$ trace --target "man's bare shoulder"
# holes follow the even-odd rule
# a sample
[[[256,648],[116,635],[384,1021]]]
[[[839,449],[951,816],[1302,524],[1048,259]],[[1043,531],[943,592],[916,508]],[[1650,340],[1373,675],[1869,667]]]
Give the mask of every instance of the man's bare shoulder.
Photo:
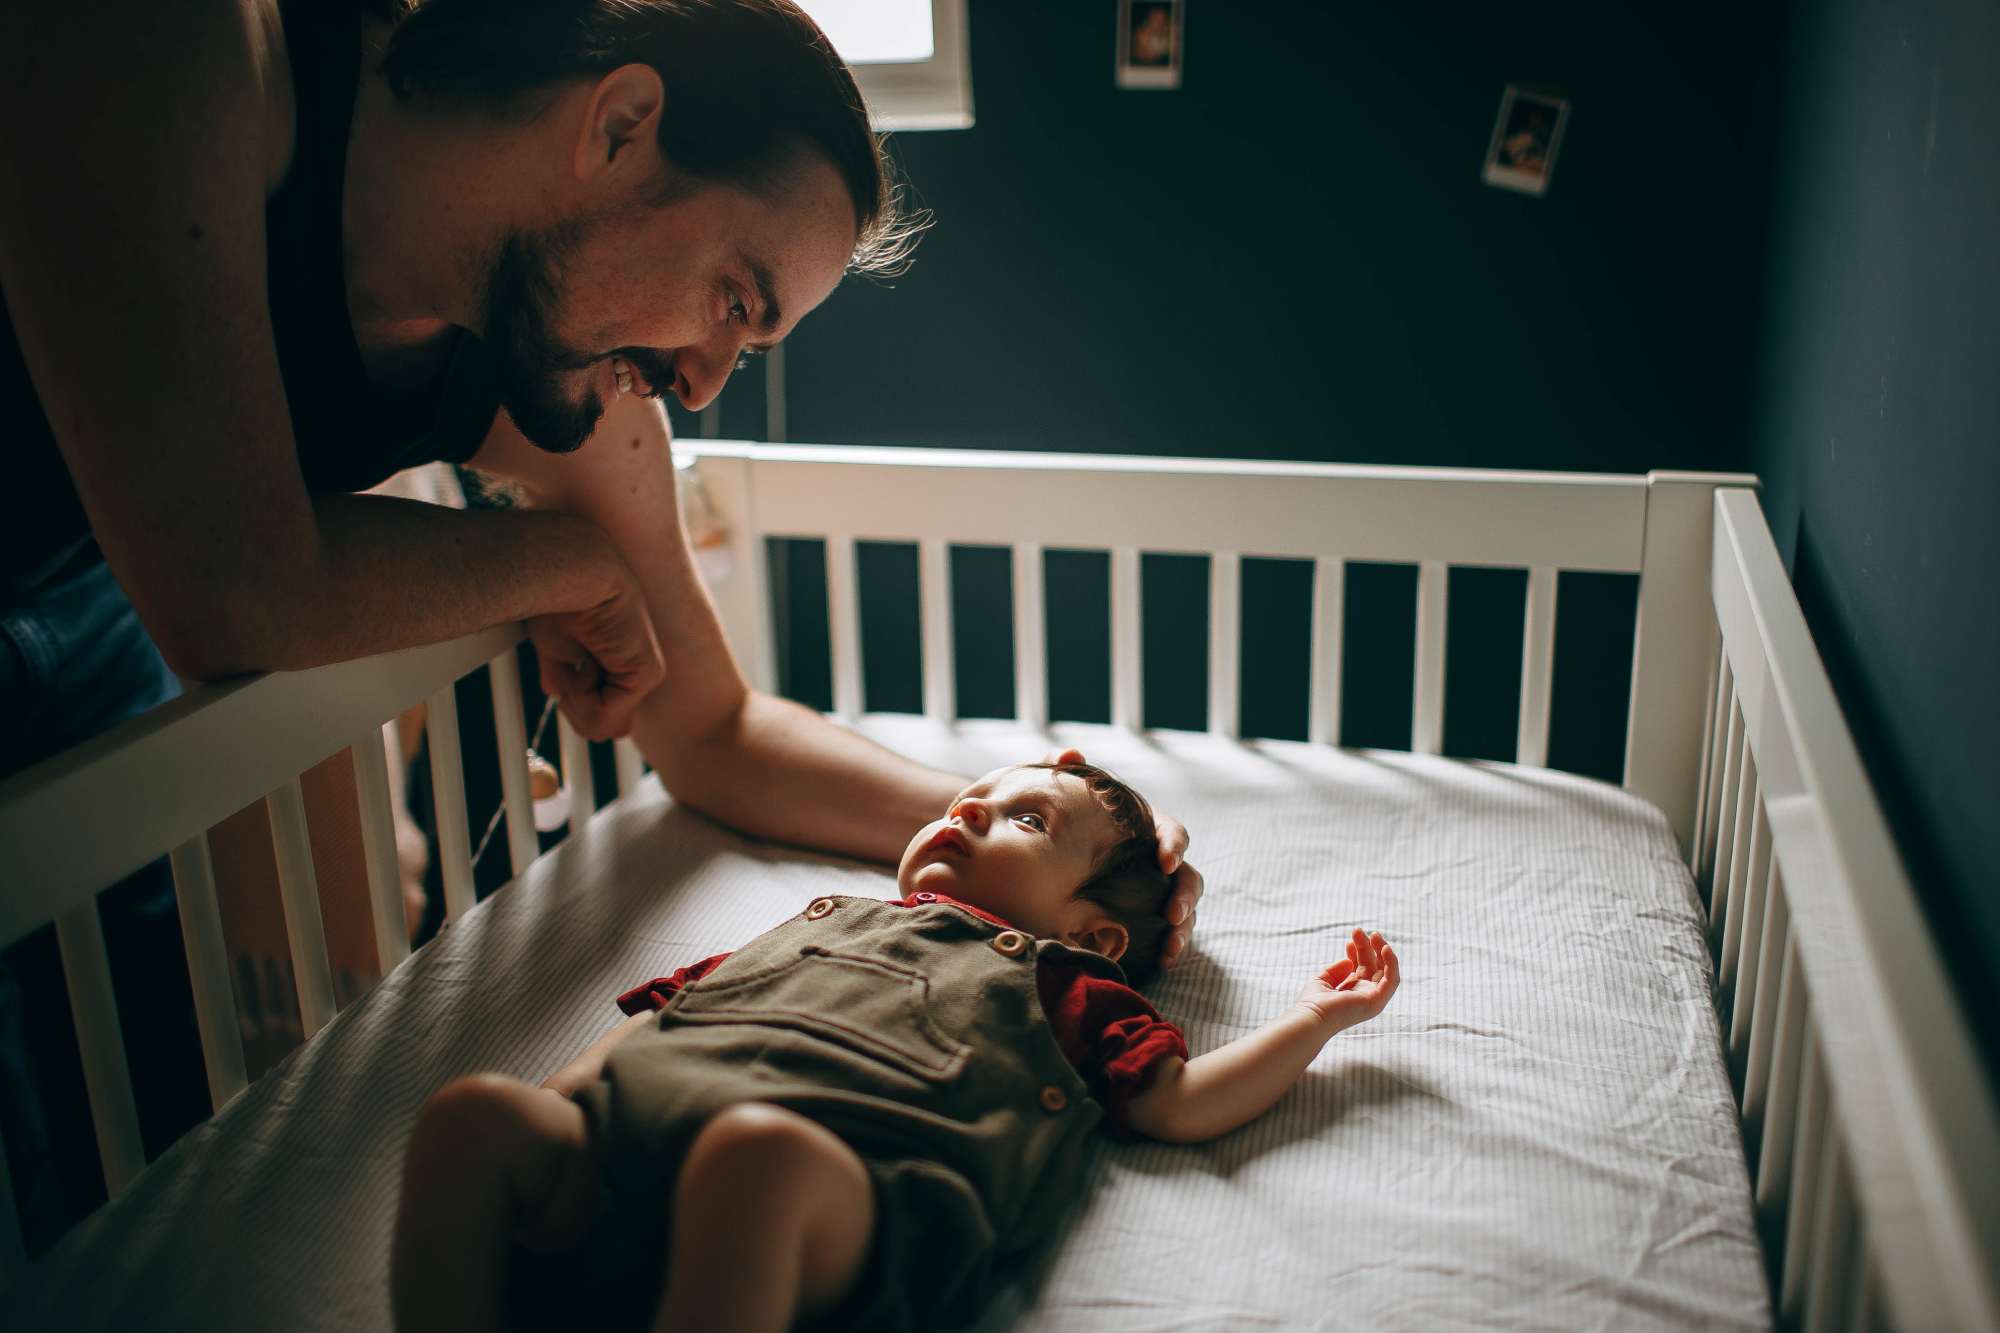
[[[154,0],[95,0],[89,5],[28,5],[0,7],[0,110],[11,129],[0,133],[33,156],[28,136],[48,143],[50,125],[66,121],[76,125],[75,109],[94,106],[102,116],[81,119],[118,125],[135,143],[171,140],[177,123],[213,130],[226,110],[234,139],[261,156],[267,189],[275,189],[289,166],[295,135],[293,88],[278,0],[180,0],[165,6]]]

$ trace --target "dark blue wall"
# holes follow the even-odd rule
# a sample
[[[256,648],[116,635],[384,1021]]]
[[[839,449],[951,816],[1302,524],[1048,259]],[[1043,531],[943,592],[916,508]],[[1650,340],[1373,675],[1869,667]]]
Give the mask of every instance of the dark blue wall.
[[[790,436],[793,440],[1622,471],[1742,466],[1768,128],[1764,99],[1778,16],[1733,5],[1467,4],[1424,7],[1191,2],[1183,90],[1126,93],[1112,83],[1115,0],[972,0],[971,32],[978,124],[971,131],[900,135],[895,149],[937,221],[909,274],[888,287],[851,281],[800,328],[786,349]],[[1620,764],[1631,589],[1566,580],[1554,757],[1566,766],[1615,776]],[[1410,578],[1366,569],[1349,596],[1371,633],[1352,645],[1349,742],[1407,742]],[[1304,599],[1299,570],[1254,568],[1244,591],[1261,633],[1246,643],[1246,724],[1269,735],[1303,734]],[[1484,186],[1479,172],[1504,85],[1544,85],[1571,98],[1572,112],[1548,196],[1538,200]],[[1446,740],[1453,753],[1511,755],[1517,665],[1495,675],[1450,674]],[[1520,580],[1453,581],[1452,654],[1518,663]],[[1157,723],[1200,727],[1205,656],[1149,637],[1148,712]],[[918,699],[907,585],[863,606],[887,699]],[[1085,609],[1055,608],[1058,686],[1085,717],[1099,707],[1102,668]],[[1147,567],[1147,615],[1200,628],[1204,570],[1153,560]],[[761,372],[724,396],[723,434],[763,433]],[[788,687],[824,700],[824,649],[808,625]],[[1006,699],[1005,643],[996,638],[982,655],[1003,677],[960,679],[969,695]],[[794,604],[809,610],[820,568],[806,558]]]
[[[1775,196],[1769,306],[1752,461],[1766,479],[1765,504],[1818,643],[1906,862],[1971,1009],[2000,1014],[2000,775],[2000,541],[1994,534],[2000,495],[2000,9],[1988,0],[1835,0],[1799,8],[1787,55]],[[1990,1070],[2000,1068],[1995,1025],[1984,1023]]]

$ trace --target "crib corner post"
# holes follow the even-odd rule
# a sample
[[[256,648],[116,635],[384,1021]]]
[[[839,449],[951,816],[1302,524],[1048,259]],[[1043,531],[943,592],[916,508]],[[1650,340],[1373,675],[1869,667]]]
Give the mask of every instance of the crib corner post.
[[[700,452],[696,465],[701,483],[725,525],[730,568],[710,589],[730,643],[753,688],[775,693],[776,677],[773,653],[772,611],[768,591],[764,536],[758,525],[755,510],[753,459],[748,456],[725,455],[712,446]]]
[[[1624,786],[1659,807],[1669,819],[1685,857],[1692,848],[1711,663],[1719,649],[1719,635],[1710,605],[1714,493],[1719,485],[1746,479],[1704,474],[1653,472],[1647,478],[1645,529],[1635,625]]]

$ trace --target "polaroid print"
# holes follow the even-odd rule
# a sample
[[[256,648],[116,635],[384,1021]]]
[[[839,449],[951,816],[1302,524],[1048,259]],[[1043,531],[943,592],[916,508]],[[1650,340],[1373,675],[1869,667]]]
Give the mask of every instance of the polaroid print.
[[[1131,89],[1177,89],[1181,83],[1184,12],[1183,0],[1120,0],[1116,73],[1117,87]]]
[[[1538,196],[1546,193],[1569,110],[1567,100],[1548,95],[1524,91],[1510,84],[1505,90],[1484,165],[1483,178],[1486,184]]]

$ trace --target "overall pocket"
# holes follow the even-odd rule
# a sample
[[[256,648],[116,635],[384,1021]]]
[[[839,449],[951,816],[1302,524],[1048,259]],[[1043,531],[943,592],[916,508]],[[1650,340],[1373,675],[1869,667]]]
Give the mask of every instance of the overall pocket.
[[[748,1024],[800,1032],[886,1063],[920,1078],[943,1080],[957,1076],[969,1057],[970,1047],[941,1030],[932,1019],[929,980],[919,972],[874,958],[832,951],[810,944],[783,962],[742,975],[707,978],[682,991],[668,1010],[672,1022],[700,1025]]]

